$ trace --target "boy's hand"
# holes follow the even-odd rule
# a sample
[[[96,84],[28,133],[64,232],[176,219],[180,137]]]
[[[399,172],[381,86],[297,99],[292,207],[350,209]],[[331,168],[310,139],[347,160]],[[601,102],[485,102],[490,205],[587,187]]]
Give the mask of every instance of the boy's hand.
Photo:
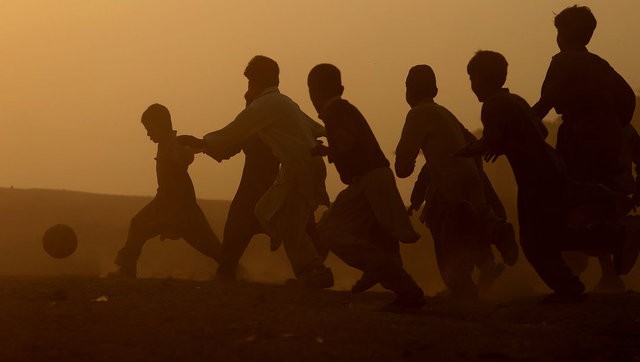
[[[499,158],[500,154],[494,151],[486,151],[483,156],[484,161],[488,163],[494,163]]]
[[[329,152],[329,148],[326,146],[324,146],[322,141],[320,140],[316,140],[317,143],[315,147],[310,150],[311,157],[312,156],[317,157],[321,157],[328,156]]]
[[[413,213],[419,210],[421,206],[422,205],[417,205],[412,203],[408,208],[407,211],[409,216],[413,216]]]
[[[450,155],[453,157],[473,157],[488,154],[486,153],[491,152],[487,146],[483,139],[481,139],[474,142],[467,144],[464,148]],[[486,157],[489,159],[493,159],[498,158],[492,154]]]
[[[195,152],[193,153],[198,153],[203,152],[205,145],[205,144],[204,140],[190,135],[181,135],[176,137],[179,144],[190,147]]]

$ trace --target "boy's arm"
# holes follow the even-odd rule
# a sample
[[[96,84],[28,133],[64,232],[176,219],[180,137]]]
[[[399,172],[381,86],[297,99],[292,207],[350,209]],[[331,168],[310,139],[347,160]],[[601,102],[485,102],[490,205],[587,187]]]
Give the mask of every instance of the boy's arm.
[[[423,142],[428,132],[427,127],[428,123],[424,116],[429,116],[426,114],[422,114],[415,110],[411,110],[407,114],[399,142],[396,148],[395,156],[396,156],[394,167],[398,177],[405,178],[411,175],[414,171],[416,159],[420,151]]]
[[[324,149],[325,153],[329,158],[329,162],[333,162],[333,160],[340,159],[342,156],[351,152],[355,146],[358,135],[358,128],[354,121],[356,115],[351,114],[352,109],[350,109],[345,106],[341,106],[341,108],[334,110],[331,116],[325,120],[325,124],[327,124],[327,134],[328,148],[324,148],[324,146],[320,146],[321,149]]]
[[[182,164],[189,165],[193,162],[194,158],[194,150],[188,146],[184,146],[177,143],[172,153],[172,156],[175,162]]]
[[[222,129],[206,134],[203,138],[203,152],[215,159],[219,161],[227,159],[236,154],[241,150],[242,146],[247,139],[272,122],[269,111],[253,107],[248,107],[238,114],[234,120]]]
[[[563,69],[562,62],[556,57],[554,57],[550,64],[541,88],[541,96],[539,100],[532,108],[535,114],[541,119],[545,117],[550,111],[550,110],[556,106],[559,96],[563,89],[565,84],[565,72]]]
[[[634,115],[636,104],[636,97],[635,93],[631,87],[621,75],[612,68],[614,88],[613,90],[615,101],[616,110],[622,125],[626,125],[630,123]]]
[[[496,102],[490,104],[484,103],[481,113],[481,121],[483,125],[483,132],[482,136],[479,140],[470,143],[461,150],[453,154],[453,156],[472,157],[479,156],[483,156],[486,161],[494,161],[505,152],[503,150],[505,141],[506,129],[508,122],[512,112],[511,106],[505,102]]]
[[[305,113],[301,111],[303,115],[303,116],[308,122],[310,124],[312,136],[315,138],[324,137],[326,137],[326,130],[324,126],[316,121],[310,117]]]
[[[635,188],[633,196],[636,205],[640,205],[640,136],[637,131],[632,125],[627,125],[631,128],[630,137],[631,137],[630,141],[631,145],[632,161],[635,166],[635,172],[636,176],[635,181]]]
[[[431,182],[431,175],[427,164],[425,163],[423,166],[413,187],[410,199],[411,204],[408,209],[408,212],[411,216],[414,211],[419,210],[425,200],[428,187]]]

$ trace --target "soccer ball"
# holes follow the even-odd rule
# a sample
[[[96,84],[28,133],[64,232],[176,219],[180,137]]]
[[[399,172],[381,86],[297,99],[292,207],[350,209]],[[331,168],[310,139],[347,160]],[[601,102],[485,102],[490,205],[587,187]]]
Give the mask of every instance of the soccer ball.
[[[77,247],[77,237],[73,229],[67,225],[62,224],[58,224],[51,227],[45,231],[42,241],[44,250],[52,257],[60,259],[65,258],[73,254]]]

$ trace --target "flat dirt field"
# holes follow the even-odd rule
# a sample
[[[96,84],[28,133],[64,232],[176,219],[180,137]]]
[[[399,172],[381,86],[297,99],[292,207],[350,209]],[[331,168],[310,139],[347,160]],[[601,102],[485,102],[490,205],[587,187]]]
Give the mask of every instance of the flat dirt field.
[[[61,277],[0,277],[0,361],[443,361],[466,360],[497,361],[553,360],[562,361],[640,361],[640,295],[632,292],[619,295],[591,295],[587,301],[579,304],[539,305],[540,297],[518,299],[502,304],[454,301],[442,298],[430,298],[424,309],[412,314],[395,314],[378,310],[393,299],[391,294],[374,292],[354,296],[350,292],[303,290],[275,285],[158,279],[119,280],[90,277]]]

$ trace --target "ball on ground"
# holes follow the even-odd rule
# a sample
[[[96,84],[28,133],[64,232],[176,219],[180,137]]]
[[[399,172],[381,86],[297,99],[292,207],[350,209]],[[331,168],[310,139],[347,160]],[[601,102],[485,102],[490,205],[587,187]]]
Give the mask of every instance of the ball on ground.
[[[77,247],[77,237],[73,229],[67,225],[62,224],[58,224],[51,227],[45,231],[42,241],[44,250],[51,256],[55,258],[65,258],[73,254]]]

